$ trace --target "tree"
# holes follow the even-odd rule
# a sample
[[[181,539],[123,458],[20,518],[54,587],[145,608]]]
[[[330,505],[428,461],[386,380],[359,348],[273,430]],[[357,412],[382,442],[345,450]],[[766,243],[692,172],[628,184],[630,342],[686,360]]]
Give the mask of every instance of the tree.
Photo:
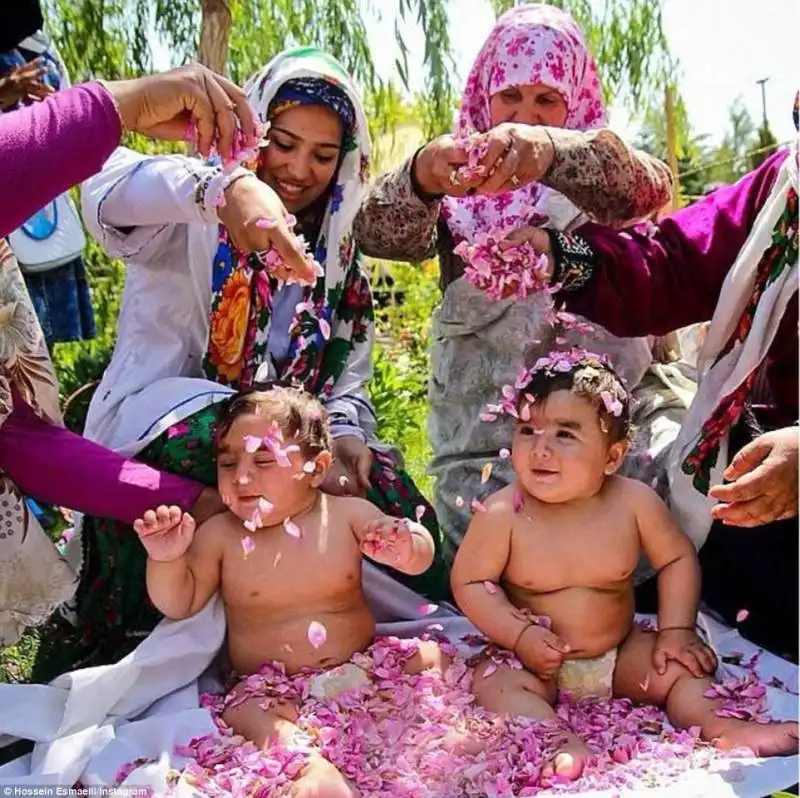
[[[152,68],[152,46],[155,34],[168,46],[175,64],[201,57],[217,69],[224,63],[230,76],[239,83],[283,48],[299,44],[315,44],[333,53],[355,77],[367,97],[374,94],[374,109],[379,115],[388,111],[380,102],[386,87],[376,74],[366,37],[365,20],[367,14],[385,16],[387,25],[392,25],[400,51],[395,70],[407,89],[407,49],[400,32],[401,20],[414,20],[425,32],[425,83],[424,126],[427,136],[449,130],[455,105],[454,68],[448,16],[449,0],[395,0],[392,12],[380,14],[376,7],[386,8],[385,0],[376,5],[370,0],[45,0],[48,26],[75,80],[101,76],[111,79],[139,74]],[[599,14],[590,0],[553,0],[574,13],[584,27],[589,45],[596,55],[607,96],[637,103],[661,86],[669,58],[661,24],[661,0],[606,0]],[[510,0],[494,0],[498,11],[510,4]]]

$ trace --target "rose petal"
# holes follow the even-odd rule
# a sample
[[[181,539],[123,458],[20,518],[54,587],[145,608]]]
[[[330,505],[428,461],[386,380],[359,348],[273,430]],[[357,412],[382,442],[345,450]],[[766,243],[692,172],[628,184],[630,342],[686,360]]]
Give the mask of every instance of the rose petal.
[[[262,515],[269,515],[274,509],[274,505],[262,496],[263,497],[259,497],[257,505],[257,512]]]
[[[243,444],[245,452],[249,454],[255,453],[262,445],[263,439],[256,436],[246,435],[243,438]]]
[[[490,479],[492,470],[492,463],[486,463],[483,468],[481,474],[481,484],[485,484]]]
[[[481,501],[474,497],[471,502],[471,509],[476,512],[485,512],[488,510],[485,506]]]
[[[299,539],[302,534],[300,529],[290,518],[286,518],[283,523],[284,529],[287,534],[295,538]]]
[[[746,609],[741,609],[736,615],[735,619],[737,623],[743,623],[749,616],[749,611]]]
[[[511,454],[508,448],[501,448],[499,452],[499,456],[501,460],[506,460],[510,458]]]
[[[329,323],[325,319],[319,318],[319,328],[321,333],[324,340],[329,340],[331,333],[331,328]]]
[[[426,512],[426,507],[422,505],[418,505],[415,510],[415,516],[418,524],[424,516]]]
[[[483,585],[486,591],[491,595],[497,594],[497,588],[496,584],[490,581],[483,581]]]
[[[255,547],[255,543],[250,536],[244,536],[241,540],[241,544],[243,552],[243,556],[245,559],[254,551]]]
[[[455,502],[456,506],[460,508],[464,506],[465,503],[463,497],[460,496],[456,496]]]
[[[327,639],[327,631],[324,625],[317,621],[313,621],[309,624],[308,633],[308,639],[311,645],[316,649],[317,649],[324,645]]]
[[[429,603],[423,603],[418,606],[418,612],[423,616],[427,616],[432,614],[436,612],[439,608],[437,604]]]

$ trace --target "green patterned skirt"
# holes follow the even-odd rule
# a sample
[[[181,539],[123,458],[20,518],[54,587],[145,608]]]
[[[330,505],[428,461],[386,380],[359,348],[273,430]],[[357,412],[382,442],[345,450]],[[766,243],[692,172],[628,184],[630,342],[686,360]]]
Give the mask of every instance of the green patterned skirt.
[[[34,674],[35,681],[46,681],[67,670],[113,662],[133,649],[157,624],[161,616],[148,600],[145,580],[146,554],[132,526],[102,518],[85,517],[83,529],[84,564],[72,624],[57,618],[44,629]],[[398,468],[390,457],[374,451],[371,488],[366,497],[390,516],[415,518],[419,507],[425,508],[420,522],[430,531],[436,546],[435,561],[423,575],[409,576],[392,572],[396,579],[435,602],[449,598],[448,573],[441,554],[441,535],[433,509],[417,488],[409,475]],[[170,428],[141,452],[138,459],[161,470],[182,475],[208,486],[216,485],[216,466],[212,446],[216,408],[208,407]]]

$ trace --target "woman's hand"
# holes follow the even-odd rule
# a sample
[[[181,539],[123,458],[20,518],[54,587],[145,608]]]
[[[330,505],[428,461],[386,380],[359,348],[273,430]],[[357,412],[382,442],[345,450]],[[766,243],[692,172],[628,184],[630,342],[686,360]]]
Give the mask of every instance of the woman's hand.
[[[529,244],[537,253],[546,255],[548,264],[548,276],[552,276],[555,266],[555,259],[552,250],[551,241],[547,231],[537,227],[525,226],[517,229],[513,231],[506,237],[505,241],[499,243],[499,246],[504,249],[514,245],[525,243]]]
[[[373,458],[371,450],[358,436],[347,435],[335,439],[333,445],[333,463],[322,485],[322,490],[327,493],[333,495],[364,496],[371,485],[370,474]]]
[[[105,86],[117,102],[126,129],[154,138],[179,141],[188,139],[192,124],[196,129],[196,148],[205,157],[210,156],[212,144],[225,159],[231,158],[238,145],[235,132],[242,130],[244,147],[255,147],[258,135],[254,114],[244,92],[233,83],[198,64],[191,64],[163,73],[129,80],[106,82]]]
[[[513,190],[529,183],[541,180],[546,174],[552,163],[554,155],[553,143],[545,128],[505,122],[483,135],[489,147],[481,163],[487,168],[486,177],[476,190],[477,194],[497,194]]]
[[[472,182],[458,181],[455,176],[458,169],[467,164],[468,158],[465,148],[457,144],[453,136],[448,134],[432,140],[418,153],[414,162],[413,173],[414,180],[424,193],[433,197],[444,195],[463,196],[480,184],[481,177]]]
[[[44,58],[37,58],[23,65],[13,68],[5,75],[0,78],[0,110],[7,108],[19,102],[38,102],[54,92],[53,88],[40,79],[48,72],[47,64]]]
[[[271,273],[279,280],[293,280],[308,284],[316,283],[317,275],[313,268],[302,255],[300,244],[285,222],[286,210],[277,194],[254,174],[244,176],[231,183],[225,191],[225,202],[218,210],[217,215],[228,230],[235,245],[241,252],[262,252],[273,246],[284,262]]]
[[[800,430],[796,427],[789,427],[761,435],[738,452],[724,473],[727,484],[712,487],[708,494],[721,502],[712,509],[713,517],[729,525],[748,527],[760,526],[773,521],[786,519],[796,516],[798,512],[798,445],[800,441]]]

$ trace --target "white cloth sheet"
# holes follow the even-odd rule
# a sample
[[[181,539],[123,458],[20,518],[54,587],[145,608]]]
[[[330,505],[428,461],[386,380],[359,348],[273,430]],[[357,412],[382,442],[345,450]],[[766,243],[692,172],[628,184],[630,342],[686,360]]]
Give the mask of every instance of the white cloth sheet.
[[[59,677],[49,685],[0,685],[0,745],[21,737],[37,741],[33,752],[0,768],[0,785],[70,785],[79,779],[86,785],[110,785],[123,765],[141,756],[159,760],[131,772],[123,785],[152,787],[157,795],[164,792],[165,776],[170,768],[182,769],[188,760],[172,753],[176,745],[215,730],[209,712],[199,708],[199,692],[214,686],[212,663],[224,643],[225,628],[222,604],[216,597],[197,616],[180,622],[164,621],[133,652],[116,664],[76,671]],[[476,629],[452,608],[443,604],[434,614],[419,618],[423,599],[368,563],[364,567],[365,588],[379,623],[379,633],[413,637],[435,622],[455,642]],[[797,782],[798,756],[765,760],[737,760],[744,778],[732,783],[726,782],[722,772],[699,771],[668,789],[647,791],[647,798],[759,798]],[[757,649],[733,631],[703,617],[704,624],[716,650],[722,654],[739,651],[750,657]],[[798,668],[765,652],[757,671],[764,680],[776,675],[793,690],[798,690]],[[789,693],[769,688],[770,710],[777,718],[797,717],[797,698]]]

